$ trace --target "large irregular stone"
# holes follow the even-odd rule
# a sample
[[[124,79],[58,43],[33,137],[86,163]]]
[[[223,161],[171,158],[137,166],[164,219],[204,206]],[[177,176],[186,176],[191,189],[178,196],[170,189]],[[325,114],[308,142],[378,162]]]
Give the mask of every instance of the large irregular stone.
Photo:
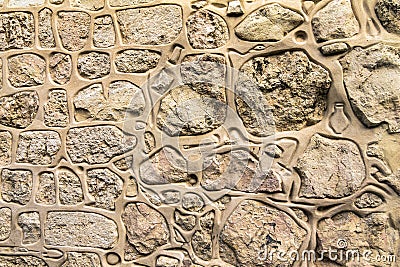
[[[84,52],[79,55],[77,65],[78,71],[81,76],[88,79],[95,79],[104,77],[110,73],[111,66],[110,57],[108,53],[98,52]]]
[[[118,237],[117,225],[114,221],[102,215],[94,213],[69,211],[49,211],[45,223],[45,228],[44,232],[45,240],[46,245],[57,246],[88,247],[107,249],[111,248],[116,244]]]
[[[11,152],[12,140],[12,136],[10,132],[8,131],[0,131],[0,166],[5,166],[11,163],[11,156],[12,150]]]
[[[79,11],[58,11],[57,28],[63,47],[68,50],[73,51],[77,51],[82,49],[86,44],[89,36],[91,19],[89,14],[85,12]]]
[[[317,230],[317,240],[319,245],[318,250],[324,250],[328,251],[328,249],[342,251],[357,251],[361,254],[367,250],[371,252],[370,259],[377,255],[395,255],[397,252],[399,231],[393,227],[392,222],[388,215],[383,213],[374,213],[361,217],[352,212],[343,212],[331,218],[324,219],[318,223]],[[338,263],[343,264],[348,263],[338,257],[335,259],[330,258]],[[388,266],[389,262],[383,263],[376,262],[378,266]],[[358,266],[369,266],[368,262],[363,264]],[[327,257],[328,253],[324,255]]]
[[[48,102],[44,106],[44,122],[46,126],[51,127],[66,127],[69,123],[69,114],[67,96],[66,90],[62,89],[54,89],[49,92],[48,98]]]
[[[158,63],[161,56],[160,53],[154,51],[148,50],[131,49],[125,50],[117,53],[115,60],[116,69],[121,72],[126,73],[143,73],[147,71],[156,67]]]
[[[152,253],[159,247],[168,243],[169,237],[169,231],[167,223],[164,217],[157,211],[144,203],[136,202],[138,203],[131,203],[126,206],[122,215],[122,220],[126,228],[127,234],[127,239],[130,245],[132,245],[138,254],[147,255]]]
[[[3,241],[9,238],[11,233],[12,219],[12,213],[10,208],[6,207],[2,207],[1,209],[0,207],[0,241]]]
[[[30,53],[23,54],[12,56],[8,58],[8,65],[9,75],[8,79],[11,84],[15,87],[28,87],[41,85],[44,83],[45,77],[46,63],[44,59],[40,56]]]
[[[0,255],[0,262],[2,263],[2,267],[16,267],[14,266],[23,267],[48,267],[47,263],[41,259],[35,256],[29,256],[21,255],[23,256],[17,255]]]
[[[348,196],[354,193],[360,188],[365,176],[366,169],[358,147],[354,142],[347,140],[342,140],[330,139],[315,133],[305,151],[298,161],[295,167],[301,178],[301,183],[300,194],[305,197],[326,198],[338,198]]]
[[[82,186],[80,179],[72,170],[66,169],[60,169],[57,175],[58,180],[59,198],[61,204],[66,205],[76,205],[81,203],[84,200]]]
[[[258,201],[250,200],[245,200],[235,209],[226,222],[220,235],[220,255],[223,260],[235,266],[257,267],[260,266],[289,266],[293,263],[293,259],[285,258],[286,262],[274,257],[272,261],[269,257],[265,259],[259,256],[267,250],[269,251],[273,250],[288,253],[299,249],[306,235],[306,231],[302,228],[288,215],[282,211],[264,204]]]
[[[45,8],[41,10],[40,10],[38,16],[39,14],[38,35],[39,40],[41,48],[54,48],[56,44],[55,43],[55,39],[54,37],[52,25],[53,25],[52,20],[53,13],[49,8]]]
[[[32,187],[33,181],[32,172],[28,170],[19,170],[3,169],[1,173],[1,194],[2,198],[5,202],[9,202],[16,203],[22,205],[27,204],[30,200],[32,192]]]
[[[351,104],[358,118],[368,127],[375,126],[383,122],[388,123],[390,132],[400,132],[400,119],[398,115],[398,110],[400,90],[400,49],[398,48],[382,44],[378,44],[365,49],[357,47],[340,60],[343,68],[344,82],[349,98]]]
[[[35,198],[35,202],[46,205],[52,205],[56,203],[56,186],[55,177],[53,173],[51,172],[44,172],[39,175],[39,183]]]
[[[41,237],[41,226],[39,214],[38,212],[25,212],[18,215],[18,225],[22,230],[23,236],[22,243],[27,244],[31,244],[35,243],[39,241]]]
[[[71,7],[75,7],[77,8],[84,9],[92,11],[96,11],[101,9],[104,8],[105,2],[105,0],[70,0],[70,3]]]
[[[20,163],[28,163],[36,165],[46,165],[51,164],[54,160],[56,155],[61,147],[61,140],[60,136],[57,132],[53,131],[29,131],[20,133],[16,155],[16,161]]]
[[[88,252],[67,252],[67,257],[66,261],[59,267],[102,267],[101,260],[100,262],[100,258],[96,253]]]
[[[198,257],[204,260],[210,260],[212,257],[213,248],[212,247],[212,233],[214,224],[214,220],[215,216],[214,212],[211,211],[200,217],[200,229],[195,232],[192,237],[191,243],[193,248],[193,250]]]
[[[24,128],[28,127],[36,116],[38,109],[39,105],[39,101],[38,94],[32,91],[25,91],[23,92],[19,92],[11,95],[0,97],[0,124],[11,127],[20,128]]]
[[[140,177],[143,182],[147,184],[159,184],[178,183],[187,182],[190,178],[187,172],[187,163],[185,159],[179,152],[172,148],[168,147],[164,147],[140,165]]]
[[[333,0],[315,14],[312,20],[312,26],[315,37],[317,42],[321,42],[335,39],[348,38],[353,36],[359,32],[359,24],[354,14],[352,9],[352,5],[350,0]]]
[[[123,187],[123,182],[122,178],[115,173],[111,171],[107,168],[99,168],[97,169],[92,169],[87,172],[87,185],[89,194],[93,197],[95,201],[94,206],[100,208],[111,210],[115,210],[115,200],[121,195]]]
[[[122,7],[126,6],[137,5],[141,4],[150,3],[154,1],[155,0],[109,0],[109,2],[110,6],[115,7]]]
[[[196,12],[189,17],[186,23],[187,29],[187,36],[190,44],[193,48],[198,49],[208,49],[217,48],[225,45],[229,38],[229,33],[227,25],[223,18],[217,14],[207,10],[202,9]]]
[[[49,68],[50,76],[55,83],[62,85],[68,83],[71,77],[72,71],[72,60],[70,55],[62,53],[53,53],[50,55],[49,64]]]
[[[111,16],[109,15],[103,15],[105,16],[100,16],[95,18],[94,22],[93,37],[93,43],[95,47],[102,48],[106,48],[111,47],[115,45],[116,37],[113,20]]]
[[[282,39],[291,31],[304,22],[304,18],[300,14],[278,4],[268,4],[251,13],[240,23],[236,26],[235,31],[236,35],[243,40],[252,41],[278,41]]]
[[[256,57],[248,61],[241,67],[236,88],[236,101],[238,112],[248,132],[254,135],[261,136],[267,136],[273,134],[274,128],[278,131],[290,131],[299,130],[307,126],[315,124],[322,119],[326,108],[326,96],[331,83],[331,79],[327,70],[311,61],[305,53],[301,51],[295,51],[276,55]],[[261,91],[262,95],[256,91]]]
[[[400,34],[400,2],[391,0],[379,0],[376,5],[375,7],[375,11],[378,18],[382,25],[386,30],[387,32],[391,33]]]
[[[112,81],[109,86],[107,99],[104,95],[104,92],[102,84],[94,84],[79,91],[74,98],[75,114],[76,120],[81,121],[91,119],[97,120],[116,121],[124,120],[128,112],[130,116],[139,116],[143,113],[145,106],[145,101],[142,89],[130,82],[126,81]]]
[[[182,82],[185,84],[190,84],[199,83],[199,82],[217,85],[225,86],[226,72],[226,62],[224,56],[216,54],[201,54],[199,55],[189,55],[184,58],[180,66],[180,70],[182,78]]]
[[[124,44],[149,45],[161,45],[170,43],[176,39],[182,30],[182,9],[177,5],[169,5],[165,4],[156,6],[122,10],[116,12],[120,30],[121,31],[122,39]]]
[[[10,12],[6,13],[0,13],[0,51],[3,51],[11,49],[16,49],[29,48],[34,45],[35,27],[34,18],[32,13],[28,12]]]
[[[225,91],[224,87],[202,83],[198,83],[187,85],[181,85],[170,90],[161,101],[159,111],[157,115],[157,127],[171,136],[181,136],[205,134],[221,126],[225,121],[227,110]]]
[[[136,137],[132,136],[126,136],[120,129],[115,126],[101,125],[103,126],[92,126],[73,128],[68,131],[66,143],[67,151],[73,163],[81,163],[83,162],[91,164],[97,164],[109,162],[114,157],[122,154],[134,148],[136,144]]]

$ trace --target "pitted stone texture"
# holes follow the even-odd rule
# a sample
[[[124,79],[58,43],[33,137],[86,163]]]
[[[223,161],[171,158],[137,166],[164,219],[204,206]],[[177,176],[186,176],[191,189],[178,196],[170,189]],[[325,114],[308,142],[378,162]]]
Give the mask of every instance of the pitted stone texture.
[[[72,71],[72,60],[70,55],[62,53],[53,53],[50,55],[49,64],[49,70],[51,79],[56,83],[62,85],[68,83],[71,77]]]
[[[362,209],[367,208],[375,208],[381,205],[383,202],[382,198],[377,195],[373,193],[368,192],[363,194],[354,201],[354,205],[358,208]]]
[[[400,119],[398,115],[398,111],[400,88],[400,49],[388,45],[378,44],[365,49],[357,47],[340,60],[343,68],[344,78],[344,83],[353,109],[357,116],[366,126],[371,127],[379,124],[385,121],[389,126],[389,132],[400,132]]]
[[[354,14],[352,9],[352,5],[350,0],[333,0],[315,14],[312,20],[312,25],[314,34],[317,42],[321,42],[335,39],[348,38],[353,36],[359,32],[359,24]]]
[[[64,89],[57,89],[49,91],[48,102],[44,106],[44,122],[46,126],[51,127],[66,127],[69,123],[69,112],[68,107],[67,94]]]
[[[202,54],[198,55],[189,55],[184,58],[180,66],[180,70],[182,78],[182,82],[185,84],[192,84],[201,82],[204,83],[219,85],[223,86],[225,84],[226,74],[226,62],[224,56],[216,54]]]
[[[99,257],[96,253],[86,252],[67,252],[67,257],[66,261],[59,267],[102,267],[101,262]]]
[[[171,136],[186,136],[204,134],[216,129],[222,125],[225,121],[227,110],[226,98],[225,93],[225,88],[217,85],[213,85],[202,83],[178,86],[168,92],[161,101],[159,111],[157,115],[157,127]]]
[[[31,7],[43,5],[45,1],[43,0],[9,0],[8,5],[10,7],[16,8],[21,7]]]
[[[3,241],[9,238],[11,233],[12,221],[12,213],[10,208],[6,207],[2,207],[1,209],[0,207],[0,241]]]
[[[11,149],[12,143],[12,136],[10,132],[8,131],[0,131],[0,166],[5,166],[11,163],[12,153]]]
[[[387,32],[391,33],[400,34],[400,2],[399,2],[395,0],[379,0],[376,5],[375,7],[375,11],[378,18],[382,25],[386,30]]]
[[[196,225],[196,216],[194,215],[186,215],[182,213],[178,210],[176,210],[174,214],[175,223],[179,226],[184,230],[186,231],[190,231],[193,230]]]
[[[59,246],[86,247],[90,247],[106,249],[112,248],[116,242],[118,237],[117,226],[114,221],[102,215],[94,213],[69,211],[49,211],[45,223],[45,228],[44,232],[46,245]]]
[[[186,22],[188,39],[191,46],[196,49],[208,49],[217,48],[225,45],[229,38],[229,33],[227,25],[223,18],[217,14],[207,10],[199,10],[190,16]]]
[[[26,132],[22,132],[19,136],[18,146],[16,154],[16,161],[20,163],[28,163],[36,165],[47,165],[53,163],[56,155],[61,147],[61,140],[60,136],[57,132],[53,131],[28,131]]]
[[[300,51],[295,51],[276,55],[256,57],[248,61],[241,67],[236,89],[237,94],[236,101],[238,112],[248,132],[254,135],[261,136],[267,136],[272,134],[274,127],[278,131],[292,131],[299,130],[307,126],[315,124],[323,118],[323,114],[326,108],[326,96],[331,83],[331,79],[327,70],[311,61],[305,53]],[[262,92],[263,97],[259,96],[258,90]]]
[[[259,257],[260,251],[264,251],[265,247],[269,245],[269,250],[273,247],[277,251],[288,252],[295,251],[299,249],[306,235],[306,231],[302,228],[290,217],[284,212],[272,207],[266,205],[261,202],[252,200],[245,200],[239,205],[229,217],[223,228],[220,238],[220,255],[223,260],[235,266],[245,266],[250,267],[263,266],[267,265],[276,267],[293,263],[293,259],[288,259],[287,263],[275,258],[271,261],[270,258],[263,259]]]
[[[18,225],[22,230],[23,236],[22,243],[27,244],[31,244],[35,243],[39,241],[41,237],[41,227],[39,213],[37,212],[25,212],[18,215]]]
[[[94,198],[95,202],[93,205],[96,207],[105,209],[110,210],[115,210],[115,200],[121,195],[123,186],[123,181],[120,176],[106,168],[99,168],[97,169],[92,169],[87,172],[87,185],[89,194]]]
[[[347,251],[358,251],[362,252],[368,250],[371,252],[371,257],[378,255],[393,255],[397,253],[399,231],[394,228],[388,215],[383,213],[373,213],[363,217],[361,217],[352,212],[343,212],[331,218],[324,219],[318,223],[317,230],[317,241],[319,245],[318,250],[330,249],[334,250],[343,251],[338,246],[338,240],[345,240],[347,245],[345,249]],[[376,266],[388,266],[387,262],[382,264],[378,262]],[[340,259],[336,259],[336,263],[345,264],[345,261],[340,261]],[[358,265],[361,266],[367,266],[370,264],[364,263],[366,265]],[[324,257],[328,257],[326,253]],[[365,258],[361,260],[366,260]]]
[[[304,18],[300,14],[278,4],[269,4],[258,9],[247,16],[241,23],[236,26],[235,31],[236,35],[243,40],[252,41],[278,41],[282,39],[291,31],[304,22]]]
[[[349,47],[346,43],[341,42],[337,42],[339,43],[336,43],[325,45],[320,48],[321,53],[326,56],[336,55],[339,54],[349,51],[350,48]]]
[[[156,6],[122,10],[116,12],[123,42],[125,44],[148,45],[161,45],[170,43],[176,39],[182,30],[182,9],[177,5],[167,5],[165,4]]]
[[[115,167],[121,171],[126,171],[131,169],[133,165],[133,157],[131,156],[127,156],[129,157],[123,158],[114,162],[113,163]]]
[[[109,162],[114,157],[122,154],[134,148],[136,144],[136,137],[132,136],[127,136],[118,128],[115,126],[102,125],[104,126],[90,126],[77,128],[73,128],[68,131],[66,143],[68,153],[73,163],[82,163],[97,164]]]
[[[121,72],[126,73],[143,73],[147,71],[156,67],[158,63],[161,56],[160,53],[154,51],[148,50],[131,49],[125,50],[117,53],[115,60],[116,69]]]
[[[38,29],[39,31],[38,36],[41,48],[51,48],[55,47],[55,39],[54,37],[52,25],[53,25],[52,20],[53,13],[50,9],[46,8],[43,8],[39,13],[39,20]]]
[[[57,27],[58,33],[61,39],[62,44],[64,48],[70,51],[77,51],[82,49],[86,45],[89,35],[91,19],[90,15],[85,12],[79,11],[59,11],[58,14],[57,23]]]
[[[140,165],[140,177],[143,182],[147,184],[159,184],[178,183],[187,182],[190,178],[187,172],[187,163],[184,157],[176,150],[172,148],[168,147],[164,147]]]
[[[59,196],[60,203],[64,205],[76,205],[81,203],[84,200],[82,186],[80,179],[72,170],[67,169],[63,169],[58,172],[57,176],[58,180]]]
[[[12,56],[8,59],[8,65],[9,75],[8,79],[12,86],[17,87],[28,87],[41,85],[45,82],[45,78],[46,62],[42,57],[35,54],[29,53],[26,53],[18,55]]]
[[[310,198],[338,198],[348,196],[354,193],[360,188],[365,176],[366,169],[358,147],[354,142],[347,140],[340,140],[330,139],[315,133],[305,151],[298,161],[295,167],[299,174],[302,182],[299,195]]]
[[[181,266],[179,260],[175,258],[167,256],[162,256],[157,257],[156,262],[156,267],[179,267]]]
[[[121,7],[135,5],[150,3],[154,1],[155,0],[109,0],[109,2],[110,6],[115,7]]]
[[[47,263],[41,259],[35,256],[31,256],[27,255],[28,256],[20,255],[0,255],[0,262],[4,265],[1,267],[16,267],[14,266],[23,267],[48,267]]]
[[[144,152],[147,154],[154,150],[156,145],[156,141],[154,135],[150,132],[145,132],[144,135],[144,143],[145,147]]]
[[[116,41],[116,37],[113,20],[111,16],[109,15],[103,15],[105,16],[100,16],[95,18],[94,22],[93,39],[93,43],[95,47],[102,48],[106,48],[114,46]]]
[[[126,206],[122,215],[122,219],[127,231],[127,240],[137,254],[147,255],[152,253],[159,247],[168,243],[169,237],[169,231],[167,223],[164,217],[157,211],[144,203],[136,202],[138,203],[131,203]]]
[[[110,57],[108,53],[98,52],[86,52],[80,54],[78,58],[77,65],[78,71],[81,76],[87,79],[96,79],[104,77],[110,73],[111,66]]]
[[[92,11],[96,11],[101,9],[104,8],[105,2],[105,0],[70,0],[70,3],[71,7],[75,7],[77,8],[84,9]]]
[[[32,172],[28,170],[19,170],[3,169],[1,173],[1,192],[2,198],[5,202],[9,202],[16,203],[22,205],[27,204],[30,200],[32,192],[32,185],[33,183]]]
[[[88,119],[111,121],[120,121],[125,119],[128,112],[130,116],[139,116],[143,113],[145,106],[145,101],[142,89],[130,82],[120,80],[122,81],[114,81],[110,83],[108,90],[108,98],[105,97],[103,87],[101,84],[94,84],[88,87],[81,89],[74,98],[75,114],[76,121],[90,120]]]
[[[183,209],[193,212],[200,212],[204,208],[205,204],[203,199],[198,195],[194,193],[185,193],[183,196],[182,201],[182,205]]]
[[[29,12],[10,12],[8,13],[0,13],[0,51],[5,51],[11,49],[16,49],[29,48],[34,45],[34,36],[35,26],[33,14]]]
[[[193,235],[191,242],[194,251],[196,255],[200,258],[204,260],[210,260],[212,257],[213,248],[212,247],[212,232],[214,224],[215,212],[211,211],[200,217],[200,229],[196,231]]]
[[[32,122],[36,116],[38,109],[39,105],[39,101],[38,94],[32,91],[23,91],[7,96],[0,97],[0,124],[11,127],[18,128],[25,128],[29,126]]]
[[[53,173],[51,172],[44,172],[39,175],[39,183],[35,198],[35,202],[46,205],[52,205],[56,203],[56,186],[55,177]]]

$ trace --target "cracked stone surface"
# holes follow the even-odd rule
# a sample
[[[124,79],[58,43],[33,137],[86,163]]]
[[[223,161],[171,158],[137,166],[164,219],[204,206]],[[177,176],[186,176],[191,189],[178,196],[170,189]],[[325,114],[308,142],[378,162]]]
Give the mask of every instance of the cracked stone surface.
[[[20,128],[25,128],[29,126],[32,122],[36,116],[39,106],[39,99],[37,93],[32,91],[23,91],[11,95],[5,96],[0,97],[0,124],[11,127]]]
[[[31,198],[33,181],[32,172],[28,170],[21,170],[3,169],[1,173],[1,193],[2,199],[6,202],[16,203],[21,205],[25,205],[29,202]]]
[[[268,4],[251,13],[239,24],[235,28],[236,35],[240,38],[247,41],[278,41],[282,39],[291,31],[304,22],[304,18],[300,14],[278,4]]]
[[[70,80],[72,72],[72,60],[70,55],[62,53],[54,53],[50,55],[49,66],[49,70],[51,79],[58,84],[62,85],[68,83]]]
[[[46,61],[40,56],[35,54],[29,53],[18,55],[13,56],[8,59],[9,81],[14,87],[28,87],[41,85],[44,83],[45,77]]]
[[[21,213],[18,217],[18,225],[22,230],[23,234],[23,238],[22,243],[31,244],[36,242],[40,240],[41,234],[41,229],[39,213],[37,212],[24,212],[26,213]]]
[[[0,50],[4,51],[12,49],[18,49],[29,48],[34,45],[34,38],[35,34],[34,31],[35,27],[33,14],[29,12],[10,12],[8,13],[0,13],[0,19],[1,23],[0,28]]]

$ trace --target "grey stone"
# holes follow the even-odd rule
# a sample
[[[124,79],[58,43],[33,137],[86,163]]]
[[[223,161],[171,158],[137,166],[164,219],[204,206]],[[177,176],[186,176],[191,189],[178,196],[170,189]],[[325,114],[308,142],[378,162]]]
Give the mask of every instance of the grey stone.
[[[46,126],[51,127],[66,127],[69,123],[69,115],[67,95],[66,90],[62,89],[55,89],[50,91],[48,97],[48,102],[44,106],[44,122]]]
[[[56,186],[55,177],[53,173],[51,172],[44,172],[39,175],[39,183],[35,198],[35,202],[46,205],[54,205],[56,202]]]
[[[61,147],[61,137],[57,132],[53,131],[28,131],[20,133],[19,137],[17,150],[16,155],[16,161],[20,163],[28,163],[36,165],[47,165],[53,163],[56,155]]]
[[[17,87],[27,87],[36,86],[44,84],[45,79],[46,63],[42,57],[32,53],[23,53],[25,54],[15,55],[8,58],[8,65],[9,75],[8,79],[12,86]]]
[[[93,38],[93,43],[95,47],[102,48],[106,48],[114,46],[116,41],[116,35],[115,33],[113,20],[111,16],[109,15],[103,15],[105,16],[100,16],[96,17],[94,21]]]
[[[180,70],[182,78],[182,82],[185,84],[205,83],[223,86],[225,85],[226,73],[226,64],[224,56],[216,54],[201,54],[199,55],[189,55],[184,58],[180,66]]]
[[[57,177],[58,179],[59,197],[60,203],[64,205],[76,205],[81,203],[84,199],[83,194],[82,185],[79,177],[72,171],[68,169],[62,169],[58,171]]]
[[[118,237],[117,225],[114,221],[102,215],[94,213],[71,211],[49,211],[45,223],[44,235],[45,237],[45,244],[53,246],[89,247],[108,249],[112,248],[116,244]]]
[[[78,57],[77,66],[79,74],[83,77],[87,79],[96,79],[104,77],[110,73],[111,66],[110,57],[108,53],[98,52],[83,52]]]
[[[79,11],[59,11],[58,14],[57,23],[57,27],[58,33],[61,39],[62,44],[64,48],[70,51],[77,51],[83,49],[87,42],[89,36],[91,19],[90,15],[85,12]]]
[[[349,46],[346,43],[340,42],[339,43],[335,43],[322,46],[320,49],[321,53],[326,56],[341,54],[350,50]]]
[[[238,37],[244,40],[251,41],[278,41],[282,39],[291,31],[304,22],[304,18],[300,14],[278,4],[268,4],[251,13],[241,22],[235,27],[235,32]]]
[[[179,191],[175,190],[166,190],[161,192],[162,200],[163,203],[166,204],[175,204],[179,203],[181,199],[181,195]]]
[[[1,209],[0,207],[0,241],[3,241],[9,238],[11,234],[12,220],[12,212],[10,208],[6,207],[2,207]]]
[[[198,195],[194,193],[185,193],[182,198],[182,207],[186,210],[194,212],[199,212],[204,208],[205,204],[203,199]]]
[[[148,71],[156,67],[158,63],[161,56],[159,52],[148,50],[131,49],[127,50],[124,50],[117,53],[115,60],[116,69],[121,72],[126,73],[143,73]]]
[[[186,23],[187,29],[187,36],[190,44],[193,48],[198,49],[208,49],[217,48],[225,45],[229,38],[229,33],[227,25],[223,18],[217,14],[207,10],[202,9],[189,16],[189,17]]]
[[[150,7],[143,7],[132,9],[127,9],[116,12],[117,17],[122,38],[124,44],[149,45],[161,45],[170,43],[176,39],[182,30],[182,11],[179,5],[175,5],[166,4]]]
[[[5,202],[9,202],[16,203],[22,205],[27,204],[30,200],[32,192],[32,185],[33,183],[32,172],[28,170],[19,170],[3,169],[1,173],[1,194],[2,198]]]
[[[5,166],[11,163],[12,151],[11,152],[12,146],[12,136],[10,132],[8,131],[0,131],[0,166]]]
[[[11,49],[18,49],[29,48],[34,45],[35,27],[34,18],[32,13],[28,12],[10,12],[6,13],[0,13],[0,51],[5,51]]]
[[[51,54],[49,60],[49,68],[50,76],[53,81],[58,84],[63,85],[69,82],[71,77],[72,71],[72,60],[70,55],[56,52]]]
[[[38,36],[41,48],[54,48],[56,44],[55,43],[55,39],[54,37],[52,25],[53,25],[52,20],[53,13],[49,8],[45,8],[41,10],[40,10],[38,16],[39,14],[39,20],[38,29],[39,31]]]
[[[367,208],[375,208],[381,205],[383,202],[382,198],[377,195],[376,194],[367,192],[358,197],[354,202],[354,205],[358,208],[362,209]]]
[[[38,94],[32,91],[23,91],[6,96],[0,97],[0,124],[11,127],[18,128],[25,128],[29,126],[33,121],[36,116],[38,109],[39,105],[39,101]]]
[[[39,214],[38,212],[25,212],[18,215],[18,225],[22,230],[23,236],[22,243],[27,244],[31,244],[35,243],[39,241],[41,237],[41,226]]]

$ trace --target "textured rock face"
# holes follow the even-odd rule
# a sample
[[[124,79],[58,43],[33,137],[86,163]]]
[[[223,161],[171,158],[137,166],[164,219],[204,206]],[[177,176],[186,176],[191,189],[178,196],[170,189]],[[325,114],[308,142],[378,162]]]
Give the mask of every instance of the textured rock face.
[[[310,60],[304,52],[287,52],[286,53],[267,57],[256,57],[245,63],[240,69],[239,80],[237,84],[237,98],[236,102],[239,114],[242,119],[247,130],[252,134],[260,136],[270,135],[272,124],[274,124],[277,131],[284,131],[299,130],[307,126],[315,124],[321,120],[326,106],[326,96],[331,83],[331,79],[327,70],[312,62]],[[258,95],[253,96],[246,93],[255,91],[259,89],[264,97],[260,99]],[[272,109],[273,117],[267,112]],[[263,117],[259,113],[268,113]]]
[[[10,12],[8,13],[0,13],[0,19],[1,23],[0,28],[0,51],[3,51],[11,49],[18,49],[29,48],[33,46],[34,42],[34,28],[35,30],[34,22],[34,18],[31,12]]]
[[[54,131],[28,131],[20,134],[19,138],[17,151],[16,157],[16,161],[22,163],[28,163],[36,165],[47,165],[52,163],[61,147],[61,141],[60,137],[58,133]]]
[[[176,5],[159,5],[159,6],[130,9],[119,11],[116,12],[119,25],[124,44],[151,45],[155,45],[168,44],[177,38],[182,29],[182,11],[180,7]]]
[[[5,166],[11,163],[11,153],[12,137],[11,133],[7,131],[0,131],[0,164],[1,166]]]
[[[59,171],[58,175],[59,197],[60,203],[64,205],[77,205],[83,201],[83,194],[82,185],[80,180],[78,176],[72,171],[68,169],[64,169]]]
[[[187,23],[186,21],[188,39],[190,44],[193,48],[200,49],[206,49],[217,48],[222,46],[226,43],[229,38],[228,30],[227,25],[223,18],[217,14],[206,10],[200,10],[195,13],[189,17]]]
[[[90,24],[91,20],[90,16],[86,12],[74,11],[70,11],[66,12],[62,11],[63,12],[58,12],[57,24],[57,28],[62,44],[64,48],[70,51],[77,51],[82,49],[86,45],[89,34]]]
[[[110,160],[114,157],[128,151],[134,147],[136,143],[136,137],[125,137],[122,131],[115,126],[95,126],[91,127],[74,128],[69,131],[67,137],[67,150],[72,161],[77,163],[84,162],[91,164],[108,162]]]
[[[74,252],[68,252],[67,255],[67,260],[59,267],[73,267],[77,266],[92,267],[102,267],[101,262],[99,257],[96,253],[84,252],[86,253]]]
[[[59,212],[53,211],[48,213],[45,223],[44,236],[45,234],[45,243],[49,245],[58,246],[87,247],[91,247],[107,249],[112,248],[117,240],[118,237],[117,226],[114,221],[102,215],[84,212]]]
[[[381,198],[379,196],[372,193],[365,193],[355,200],[355,203],[354,203],[356,207],[361,209],[368,208],[375,208],[381,205],[383,202]]]
[[[14,256],[0,255],[0,261],[6,267],[11,267],[15,266],[24,267],[48,267],[47,263],[41,259],[35,256]]]
[[[127,239],[130,245],[135,249],[137,253],[146,255],[152,253],[159,247],[167,243],[169,238],[169,232],[165,218],[160,213],[144,203],[131,203],[126,206],[122,215],[122,219],[127,231]]]
[[[0,97],[0,112],[1,116],[0,119],[0,123],[7,126],[18,128],[25,128],[29,126],[32,122],[36,116],[39,107],[39,103],[38,94],[32,91],[25,91],[6,96]]]
[[[359,32],[359,24],[353,13],[351,2],[350,0],[335,0],[330,2],[323,8],[316,13],[312,20],[313,31],[316,38],[318,42],[320,42],[335,39],[348,38],[353,36]]]
[[[132,50],[125,50],[116,55],[115,63],[117,70],[124,73],[142,73],[147,71],[156,67],[160,58],[160,54],[154,51],[144,50],[136,50],[130,49]]]
[[[52,27],[52,19],[53,13],[50,9],[46,8],[43,8],[39,13],[39,26],[38,24],[39,32],[39,40],[41,47],[46,48],[51,48],[55,47],[55,40]]]
[[[41,228],[39,214],[38,212],[24,212],[26,213],[21,213],[18,218],[18,225],[22,230],[23,234],[23,238],[22,242],[27,244],[31,244],[36,242],[40,240],[41,234]]]
[[[44,82],[45,76],[45,72],[46,64],[44,59],[36,54],[27,53],[24,54],[13,56],[8,59],[9,78],[8,79],[11,84],[15,87],[28,87],[42,85]]]
[[[224,85],[226,76],[226,64],[224,56],[216,54],[201,54],[199,55],[189,55],[184,58],[180,67],[181,74],[183,83],[188,85],[198,83],[204,83],[218,85]]]
[[[53,127],[66,127],[69,122],[69,114],[68,107],[67,94],[65,90],[61,89],[56,89],[49,92],[48,101],[44,106],[44,122],[46,126]]]
[[[32,177],[32,172],[27,170],[19,170],[3,169],[1,173],[1,192],[2,198],[5,202],[9,202],[16,203],[22,205],[27,204],[30,200],[32,192],[32,186],[33,182]]]
[[[385,30],[390,33],[400,34],[400,4],[398,1],[384,0],[379,0],[376,5],[375,7],[375,11],[378,18]]]
[[[242,202],[230,216],[224,227],[220,237],[220,255],[223,260],[235,266],[247,266],[251,267],[260,266],[267,263],[271,266],[279,266],[284,263],[276,258],[272,263],[268,258],[264,260],[259,258],[259,253],[264,251],[268,245],[270,250],[273,247],[278,248],[278,251],[283,251],[288,252],[294,250],[298,250],[307,232],[296,224],[294,220],[283,212],[257,201],[247,200]],[[241,229],[247,229],[243,232]],[[291,259],[288,263],[291,264]]]
[[[107,15],[103,16],[100,16],[95,18],[94,22],[93,39],[93,43],[95,47],[101,48],[105,48],[110,47],[114,45],[116,40],[116,35],[115,33],[113,20],[111,16]]]
[[[92,52],[87,53],[83,53],[79,55],[78,60],[78,71],[81,76],[88,79],[94,79],[101,78],[109,74],[111,66],[110,60],[110,56],[106,53]]]
[[[49,68],[50,76],[55,83],[62,85],[68,83],[70,79],[72,72],[72,65],[71,56],[67,54],[61,53],[54,53],[50,55],[49,66]]]
[[[103,8],[105,4],[105,0],[71,0],[70,3],[72,7],[76,7],[92,11],[96,11],[101,9]]]
[[[56,203],[56,186],[54,174],[50,172],[45,172],[40,174],[39,179],[38,191],[36,192],[35,201],[38,203],[48,205],[52,205]]]
[[[306,150],[299,160],[296,166],[302,181],[300,195],[307,197],[315,197],[319,198],[328,197],[338,198],[350,195],[360,188],[362,183],[365,178],[365,167],[359,150],[356,144],[347,140],[335,140],[326,138],[317,134],[312,137]]]
[[[251,41],[278,41],[282,39],[291,31],[300,25],[305,19],[299,14],[287,8],[285,8],[278,4],[269,4],[258,9],[250,14],[235,28],[235,32],[238,37],[244,40]]]
[[[344,82],[354,111],[360,120],[367,126],[371,127],[383,122],[387,123],[391,132],[399,132],[400,128],[400,119],[398,118],[397,103],[400,90],[398,78],[400,71],[400,63],[398,62],[400,55],[400,49],[386,45],[376,45],[365,49],[357,47],[348,54],[340,61],[343,67],[344,75]]]
[[[4,207],[5,208],[0,208],[0,240],[3,241],[9,238],[11,233],[11,219],[12,213],[10,208]]]

